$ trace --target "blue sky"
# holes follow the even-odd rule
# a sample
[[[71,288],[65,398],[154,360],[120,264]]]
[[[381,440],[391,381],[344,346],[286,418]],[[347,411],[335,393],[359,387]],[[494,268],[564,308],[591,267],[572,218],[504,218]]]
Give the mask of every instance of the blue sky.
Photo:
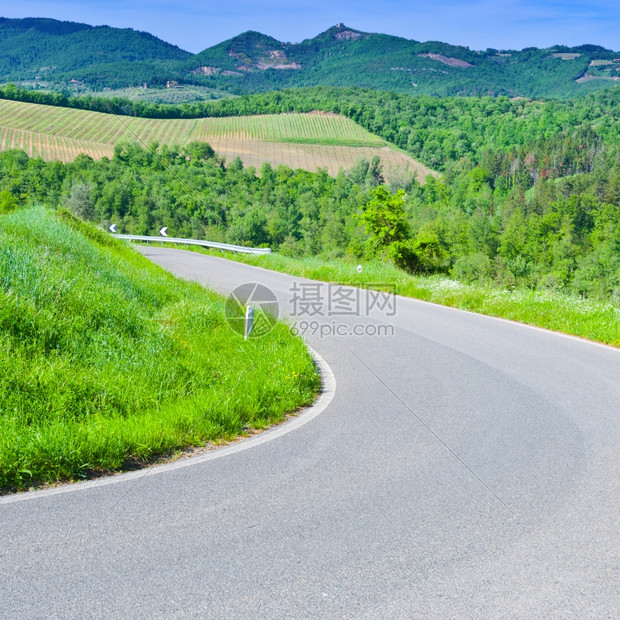
[[[530,46],[547,47],[555,44],[578,45],[584,43],[593,43],[620,51],[620,2],[612,0],[596,0],[588,3],[568,0],[385,0],[381,3],[362,0],[226,0],[215,2],[211,0],[22,0],[0,7],[0,17],[45,17],[145,30],[188,51],[196,52],[250,29],[257,30],[283,41],[295,42],[312,37],[338,22],[363,31],[387,33],[421,41],[438,40],[479,49],[519,49]]]

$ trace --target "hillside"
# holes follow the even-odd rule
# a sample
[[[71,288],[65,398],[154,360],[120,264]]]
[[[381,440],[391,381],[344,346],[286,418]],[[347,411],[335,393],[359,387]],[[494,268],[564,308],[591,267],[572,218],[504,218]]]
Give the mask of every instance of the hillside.
[[[489,49],[481,51],[434,41],[422,42],[384,34],[362,32],[339,24],[316,36],[298,43],[281,42],[260,32],[249,31],[193,55],[143,32],[35,18],[23,20],[0,19],[0,81],[16,81],[29,87],[73,90],[133,87],[148,83],[149,87],[199,85],[239,94],[302,86],[329,85],[369,87],[412,94],[448,95],[494,95],[566,98],[606,88],[620,79],[620,54],[596,45],[584,45],[571,48],[559,45],[546,49],[501,50]]]
[[[311,401],[319,382],[312,361],[300,339],[294,338],[286,326],[277,324],[267,335],[246,342],[225,322],[225,299],[199,286],[175,279],[127,246],[67,214],[34,207],[0,217],[0,492],[63,479],[77,479],[112,470],[133,468],[172,451],[237,434],[280,420],[284,413]]]
[[[341,168],[350,169],[360,158],[380,157],[388,181],[394,173],[415,172],[422,183],[431,170],[345,117],[333,114],[283,114],[237,117],[166,120],[122,117],[110,114],[12,101],[0,100],[0,150],[22,149],[31,156],[67,162],[84,152],[94,158],[113,157],[115,143],[136,141],[146,147],[152,143],[181,146],[197,140],[210,143],[218,155],[230,161],[238,157],[248,166],[259,168],[265,162],[313,171],[323,167],[335,176]]]
[[[421,42],[383,34],[365,33],[340,24],[313,38],[297,43],[283,43],[256,32],[247,32],[204,51],[186,61],[186,67],[209,84],[230,88],[237,92],[261,91],[284,87],[326,85],[369,87],[412,94],[451,95],[497,95],[539,97],[544,96],[558,97],[581,94],[595,88],[603,87],[620,78],[618,54],[597,46],[586,45],[576,48],[557,46],[549,49],[499,50],[474,51],[467,48],[439,42]]]
[[[146,81],[165,83],[165,76],[171,61],[183,61],[192,55],[148,33],[103,26],[94,27],[86,24],[37,18],[17,19],[0,18],[0,80],[27,80],[35,82],[55,82],[68,83],[73,79],[81,80],[102,87],[108,82],[120,85],[136,85]]]

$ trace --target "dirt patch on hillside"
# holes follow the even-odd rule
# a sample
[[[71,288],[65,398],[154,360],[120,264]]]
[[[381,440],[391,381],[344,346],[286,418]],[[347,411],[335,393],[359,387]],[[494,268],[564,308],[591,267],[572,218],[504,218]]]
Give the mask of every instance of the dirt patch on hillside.
[[[335,39],[340,40],[356,40],[362,37],[362,33],[346,30],[336,33],[334,36]]]
[[[599,76],[588,74],[586,74],[581,77],[575,80],[579,84],[585,83],[596,80],[618,81],[620,80],[620,76]]]
[[[453,67],[464,68],[470,68],[474,67],[474,65],[463,60],[452,57],[447,57],[443,55],[439,54],[431,53],[425,54],[418,54],[419,57],[427,58],[438,61],[442,63]]]
[[[217,67],[205,66],[200,66],[191,71],[192,74],[202,75],[209,76],[218,74],[221,72],[221,68]]]
[[[283,70],[298,70],[302,68],[300,64],[296,62],[280,64],[266,63],[260,62],[256,64],[256,68],[260,70],[272,69]]]
[[[383,165],[386,182],[414,173],[418,181],[424,184],[428,176],[440,177],[438,173],[428,168],[404,153],[390,147],[358,147],[267,142],[255,140],[220,139],[216,137],[209,141],[216,153],[230,161],[236,157],[240,158],[246,167],[253,166],[258,170],[263,163],[268,162],[273,166],[286,165],[293,169],[302,168],[313,172],[325,167],[330,175],[336,176],[341,169],[346,170],[350,168],[362,157],[370,161],[375,156],[379,156]]]

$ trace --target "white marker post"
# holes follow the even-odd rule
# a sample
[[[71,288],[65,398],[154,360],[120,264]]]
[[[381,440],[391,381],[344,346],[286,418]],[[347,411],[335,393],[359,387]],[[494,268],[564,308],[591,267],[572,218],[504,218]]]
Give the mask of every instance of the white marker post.
[[[245,323],[244,340],[248,341],[247,340],[252,331],[254,323],[254,318],[255,312],[253,306],[247,306],[246,308]]]
[[[161,236],[166,237],[168,236],[167,231],[167,226],[166,228],[165,226],[161,228],[160,233]]]
[[[112,233],[116,233],[116,224],[111,224],[109,227],[110,232]]]
[[[362,272],[362,265],[358,265],[357,268],[357,272],[360,273]]]

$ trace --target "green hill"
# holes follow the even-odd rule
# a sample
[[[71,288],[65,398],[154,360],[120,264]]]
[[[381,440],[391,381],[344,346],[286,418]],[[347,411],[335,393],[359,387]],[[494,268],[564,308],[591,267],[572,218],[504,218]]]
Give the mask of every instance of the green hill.
[[[101,90],[140,86],[146,82],[152,87],[195,85],[225,90],[237,94],[268,91],[291,87],[325,85],[368,87],[405,93],[444,96],[494,95],[565,98],[606,88],[620,79],[620,54],[596,45],[569,47],[559,45],[544,49],[503,50],[489,49],[481,51],[434,41],[423,42],[382,34],[362,32],[339,24],[316,36],[298,43],[282,42],[255,31],[248,31],[194,55],[144,32],[45,19],[0,19],[0,81],[16,81],[31,87]]]
[[[139,84],[145,81],[165,81],[165,74],[171,61],[183,61],[192,55],[148,33],[103,26],[94,27],[86,24],[37,18],[17,19],[0,18],[0,76],[6,80],[26,80],[64,82],[77,79],[102,88],[109,81],[121,85]]]
[[[268,335],[245,342],[225,321],[225,300],[197,285],[180,281],[156,266],[129,247],[64,212],[60,214],[38,207],[1,215],[12,202],[5,191],[0,194],[0,492],[24,488],[36,483],[82,478],[112,470],[132,468],[185,447],[232,436],[280,420],[284,413],[312,400],[319,381],[312,362],[301,340],[293,337],[286,325],[277,325]]]
[[[157,143],[177,147],[196,141],[208,142],[219,156],[231,161],[238,157],[247,165],[260,169],[263,164],[281,165],[313,171],[324,168],[335,176],[341,168],[350,169],[363,157],[370,161],[375,157],[380,157],[386,180],[415,173],[421,183],[433,172],[344,116],[332,114],[282,114],[175,120],[134,118],[120,118],[116,115],[69,108],[0,100],[0,150],[22,149],[30,155],[50,160],[73,161],[81,152],[96,159],[113,156],[116,143],[139,140],[143,145]],[[30,91],[22,91],[29,95],[41,95]]]
[[[467,48],[439,42],[421,42],[383,34],[365,33],[340,24],[313,38],[299,43],[283,43],[256,32],[247,32],[211,48],[187,60],[185,67],[211,85],[230,88],[237,92],[261,91],[284,87],[326,85],[370,87],[413,94],[449,95],[498,95],[535,97],[546,96],[560,97],[579,94],[608,85],[619,75],[620,63],[616,62],[618,54],[594,45],[575,48],[556,46],[548,49],[498,50],[473,51]]]

